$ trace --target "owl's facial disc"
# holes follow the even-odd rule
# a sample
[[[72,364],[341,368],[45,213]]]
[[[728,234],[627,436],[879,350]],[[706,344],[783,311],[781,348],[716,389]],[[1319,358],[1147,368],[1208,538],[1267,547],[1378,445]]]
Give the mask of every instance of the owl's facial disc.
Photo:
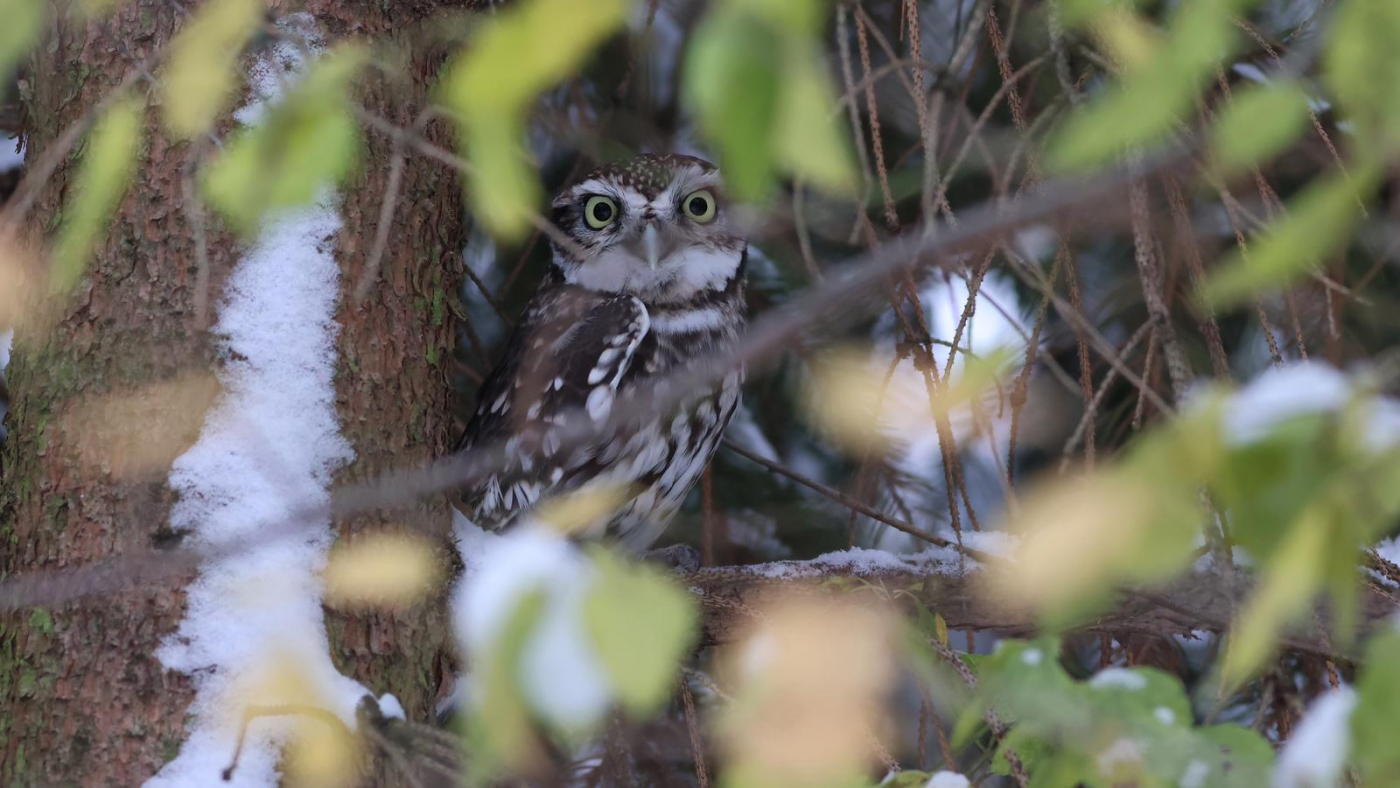
[[[713,167],[697,159],[675,156],[653,156],[602,169],[560,195],[554,203],[556,222],[578,245],[577,253],[555,247],[555,265],[567,282],[603,292],[629,293],[649,301],[679,301],[693,296],[701,290],[722,286],[736,273],[745,243],[730,226],[719,199],[719,177]]]

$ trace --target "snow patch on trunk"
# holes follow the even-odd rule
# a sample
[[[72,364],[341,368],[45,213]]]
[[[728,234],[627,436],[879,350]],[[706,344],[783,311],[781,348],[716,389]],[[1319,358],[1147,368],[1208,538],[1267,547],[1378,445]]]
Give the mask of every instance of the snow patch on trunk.
[[[146,786],[216,785],[234,753],[244,709],[254,698],[259,672],[295,665],[308,693],[353,728],[355,707],[367,690],[337,672],[331,661],[321,607],[322,584],[319,574],[334,538],[329,521],[295,524],[303,529],[297,536],[258,543],[259,530],[284,524],[297,512],[328,503],[332,472],[354,456],[339,430],[333,388],[339,268],[333,256],[335,236],[342,226],[334,193],[327,190],[310,207],[270,220],[230,276],[216,326],[226,363],[219,375],[225,394],[206,418],[199,440],[173,464],[168,483],[181,497],[171,513],[171,526],[187,532],[190,545],[216,551],[245,541],[251,548],[226,552],[206,561],[197,580],[187,590],[187,612],[180,628],[156,653],[165,667],[191,675],[196,691],[191,732],[178,754]],[[254,719],[230,786],[278,785],[279,747],[296,721],[285,718]],[[283,81],[304,65],[298,48],[282,41],[256,63],[250,79],[256,99],[239,113],[240,121],[257,122],[267,102],[276,101]],[[311,17],[299,15],[284,25],[301,34]]]

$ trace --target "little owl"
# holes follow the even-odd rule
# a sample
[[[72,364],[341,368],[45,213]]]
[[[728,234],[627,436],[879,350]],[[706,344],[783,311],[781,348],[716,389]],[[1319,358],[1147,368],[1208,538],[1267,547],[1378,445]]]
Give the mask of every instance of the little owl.
[[[620,507],[585,527],[582,536],[615,540],[635,551],[646,550],[659,536],[701,474],[739,402],[742,373],[733,371],[715,386],[689,393],[679,411],[652,415],[646,393],[665,394],[663,382],[710,354],[732,349],[743,326],[746,243],[728,213],[717,168],[701,159],[679,155],[645,155],[597,169],[554,199],[552,220],[572,244],[552,243],[552,264],[520,319],[501,360],[482,385],[477,408],[456,451],[505,442],[509,467],[466,490],[463,501],[467,515],[481,528],[499,529],[544,500],[595,483],[623,492]],[[639,415],[587,442],[562,442],[552,432],[574,418],[608,421],[615,402],[631,393],[643,395],[633,407]]]

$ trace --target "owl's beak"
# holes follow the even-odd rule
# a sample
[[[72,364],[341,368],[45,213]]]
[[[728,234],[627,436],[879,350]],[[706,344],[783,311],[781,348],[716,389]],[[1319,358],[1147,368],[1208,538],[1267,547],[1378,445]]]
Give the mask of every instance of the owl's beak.
[[[648,223],[644,229],[641,238],[642,249],[644,253],[644,257],[650,269],[655,271],[662,256],[662,237],[655,223]]]

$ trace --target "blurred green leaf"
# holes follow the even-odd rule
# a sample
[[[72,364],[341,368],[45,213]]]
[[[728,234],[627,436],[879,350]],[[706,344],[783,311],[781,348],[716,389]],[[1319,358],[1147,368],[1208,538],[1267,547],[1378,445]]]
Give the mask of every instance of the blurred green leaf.
[[[17,64],[37,41],[46,15],[46,4],[40,0],[0,0],[0,20],[5,21],[0,26],[0,79],[10,79]]]
[[[857,176],[849,147],[836,112],[835,92],[821,59],[817,36],[827,3],[810,0],[726,0],[708,15],[692,37],[684,72],[684,93],[694,106],[703,132],[719,151],[727,186],[743,199],[759,199],[767,193],[778,170],[807,180],[820,189],[834,193],[849,191]]]
[[[521,146],[528,109],[539,93],[574,72],[580,62],[604,39],[622,27],[631,6],[630,0],[523,0],[492,18],[479,32],[466,52],[449,64],[441,88],[441,101],[454,112],[473,168],[469,175],[469,195],[473,208],[496,236],[515,238],[530,227],[530,217],[541,199],[535,171]]]
[[[472,684],[482,692],[472,715],[468,720],[465,734],[472,745],[474,774],[492,774],[505,765],[518,765],[528,762],[533,755],[536,739],[527,704],[521,693],[518,672],[526,646],[543,613],[545,602],[545,592],[537,590],[522,597],[491,653],[474,670],[479,671],[480,679]]]
[[[998,747],[991,764],[992,773],[1009,774],[1006,752],[1013,749],[1030,771],[1034,785],[1108,787],[1120,785],[1187,785],[1250,788],[1266,783],[1273,758],[1270,744],[1250,730],[1236,726],[1193,727],[1191,709],[1181,682],[1165,672],[1144,668],[1108,668],[1081,682],[1071,680],[1056,657],[1060,650],[1053,639],[1033,642],[1005,641],[990,659],[980,678],[980,691],[966,713],[982,715],[989,705],[1011,726],[1010,734]],[[959,730],[972,729],[959,720]]]
[[[790,56],[785,70],[786,78],[779,100],[775,146],[779,162],[785,170],[829,193],[849,192],[856,181],[856,175],[845,136],[833,110],[835,90],[816,54],[799,52]]]
[[[1227,650],[1222,667],[1222,680],[1227,688],[1233,688],[1253,674],[1273,652],[1279,632],[1289,623],[1309,613],[1314,595],[1321,588],[1324,576],[1324,559],[1329,531],[1324,507],[1314,506],[1309,508],[1292,523],[1287,536],[1265,564],[1260,583],[1250,600],[1237,616],[1230,633]]]
[[[1063,24],[1075,26],[1098,20],[1105,11],[1124,10],[1131,10],[1142,4],[1142,0],[1060,0],[1058,8]]]
[[[769,132],[775,122],[779,93],[780,43],[776,34],[766,26],[754,24],[733,14],[717,16],[706,21],[696,33],[689,52],[686,70],[686,88],[707,136],[713,140],[719,153],[727,185],[735,194],[753,197],[760,195],[767,189],[773,174],[774,152],[768,142]]]
[[[585,606],[585,618],[602,662],[621,701],[629,712],[640,717],[650,714],[670,697],[678,674],[679,663],[693,644],[698,621],[692,599],[671,580],[652,567],[623,560],[598,547],[590,552],[599,573]]]
[[[351,113],[346,91],[351,79],[365,62],[366,53],[358,47],[346,47],[322,56],[290,91],[267,110],[257,122],[234,135],[208,169],[204,183],[210,202],[244,235],[254,232],[264,215],[271,211],[310,203],[320,189],[341,183],[353,170],[359,149],[359,130]]]
[[[1315,180],[1302,194],[1291,201],[1288,214],[1275,221],[1249,251],[1239,250],[1221,264],[1204,286],[1204,298],[1218,308],[1231,305],[1268,290],[1287,286],[1303,277],[1346,238],[1360,216],[1360,201],[1368,197],[1375,188],[1380,171],[1375,165],[1354,166],[1350,173],[1337,173]]]
[[[1082,169],[1118,157],[1129,147],[1150,145],[1161,141],[1175,124],[1192,112],[1203,83],[1214,73],[1224,55],[1234,49],[1237,34],[1230,15],[1235,8],[1247,4],[1247,0],[1187,0],[1180,5],[1173,18],[1165,42],[1155,50],[1156,56],[1127,68],[1120,83],[1108,89],[1103,96],[1070,117],[1053,135],[1049,147],[1051,165],[1062,170]]]
[[[210,0],[199,7],[172,41],[169,61],[162,74],[163,106],[166,125],[175,137],[187,139],[209,132],[219,114],[227,107],[240,78],[237,68],[238,59],[247,42],[257,29],[263,12],[262,0]]]
[[[1308,121],[1307,98],[1299,86],[1290,81],[1251,86],[1236,93],[1233,99],[1218,115],[1213,128],[1211,146],[1215,163],[1229,170],[1244,168],[1269,159],[1286,149],[1303,133]]]
[[[53,249],[52,291],[66,294],[74,288],[81,278],[97,241],[124,195],[138,161],[144,108],[136,99],[123,99],[112,104],[87,138],[84,152],[75,179],[75,189],[64,210],[64,218]]]
[[[1342,110],[1360,131],[1358,138],[1364,145],[1382,135],[1388,143],[1400,142],[1400,58],[1396,57],[1395,47],[1400,38],[1400,5],[1390,0],[1350,0],[1337,7],[1326,38],[1323,67],[1326,83],[1337,97]]]
[[[1356,688],[1358,699],[1351,721],[1354,758],[1363,776],[1362,785],[1394,784],[1395,777],[1400,774],[1400,750],[1395,745],[1395,715],[1400,706],[1400,632],[1391,629],[1377,634],[1368,642]]]

